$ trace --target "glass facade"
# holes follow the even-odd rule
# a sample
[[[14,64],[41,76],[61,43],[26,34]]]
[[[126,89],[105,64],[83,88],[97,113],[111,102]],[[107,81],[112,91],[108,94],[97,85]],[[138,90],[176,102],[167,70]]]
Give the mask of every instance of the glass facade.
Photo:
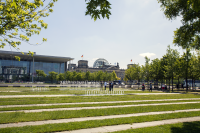
[[[32,79],[32,73],[36,78],[36,70],[43,70],[47,76],[49,71],[53,71],[59,73],[64,73],[65,69],[65,63],[59,63],[41,62],[34,62],[34,72],[33,69],[33,61],[22,61],[10,60],[6,60],[0,59],[0,81],[10,82],[19,81],[31,81]]]
[[[93,66],[93,68],[103,67],[101,66],[105,65],[109,65],[109,62],[106,60],[102,58],[97,59],[94,63]]]

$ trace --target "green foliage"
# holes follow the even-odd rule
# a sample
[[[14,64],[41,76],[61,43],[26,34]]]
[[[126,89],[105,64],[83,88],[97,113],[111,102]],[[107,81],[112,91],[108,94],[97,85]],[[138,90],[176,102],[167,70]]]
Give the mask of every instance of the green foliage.
[[[78,81],[82,81],[83,80],[83,76],[82,73],[78,73],[76,76],[76,78]]]
[[[200,34],[199,36],[200,28],[200,15],[199,17],[200,9],[200,1],[198,0],[158,0],[159,3],[161,3],[161,7],[164,12],[165,16],[169,19],[174,19],[180,16],[182,17],[182,20],[181,21],[183,25],[179,28],[177,28],[174,32],[174,38],[173,43],[176,45],[180,46],[185,49],[186,48],[192,47],[196,49],[199,49],[200,47]]]
[[[90,71],[87,71],[85,75],[85,80],[90,81],[91,77],[91,75]]]
[[[64,73],[60,73],[56,76],[56,80],[59,81],[64,81],[65,80],[65,76]]]
[[[1,36],[0,42],[1,40],[0,48],[4,48],[5,45],[8,44],[14,48],[18,50],[20,49],[18,47],[21,43],[21,41],[25,41],[25,42],[29,43],[29,39],[32,35],[37,34],[39,35],[42,28],[46,29],[48,25],[48,24],[41,20],[42,17],[48,17],[50,12],[53,12],[52,8],[57,0],[51,0],[47,2],[47,3],[41,0],[35,0],[32,2],[27,1],[29,0],[6,0],[0,2],[0,38]],[[43,38],[43,41],[47,41],[47,39]],[[29,54],[31,54],[30,51]]]
[[[41,77],[39,76],[46,77],[47,76],[43,70],[36,70],[36,71],[37,76]]]
[[[119,80],[119,79],[116,74],[114,70],[111,74],[112,74],[112,79],[115,80]]]
[[[53,83],[53,79],[54,81],[57,77],[58,73],[57,73],[53,71],[49,72],[49,75],[48,76],[52,83]]]
[[[103,18],[107,17],[105,18],[109,19],[109,17],[111,14],[110,9],[111,9],[110,5],[111,5],[108,0],[84,0],[89,2],[85,3],[87,4],[87,12],[86,10],[85,15],[90,15],[92,19],[94,19],[95,22],[98,19],[100,19],[100,14]]]

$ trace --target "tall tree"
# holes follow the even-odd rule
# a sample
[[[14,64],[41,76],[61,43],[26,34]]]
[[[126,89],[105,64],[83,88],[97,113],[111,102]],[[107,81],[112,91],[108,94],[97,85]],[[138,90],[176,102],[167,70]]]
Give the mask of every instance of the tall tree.
[[[173,80],[176,68],[175,69],[176,65],[175,64],[176,60],[179,56],[179,52],[176,50],[170,48],[170,46],[169,44],[166,55],[165,58],[166,56],[167,65],[165,66],[166,72],[165,74],[167,75],[166,78],[167,76],[170,82],[170,79],[172,79],[172,92],[173,90]],[[170,88],[170,83],[169,85],[169,90]]]
[[[198,0],[158,0],[159,3],[161,3],[161,7],[164,12],[165,16],[170,20],[174,19],[178,17],[182,17],[182,19],[181,21],[183,25],[178,28],[174,31],[174,38],[173,42],[175,45],[182,46],[183,49],[191,47],[198,49],[200,48],[200,14],[200,1]]]

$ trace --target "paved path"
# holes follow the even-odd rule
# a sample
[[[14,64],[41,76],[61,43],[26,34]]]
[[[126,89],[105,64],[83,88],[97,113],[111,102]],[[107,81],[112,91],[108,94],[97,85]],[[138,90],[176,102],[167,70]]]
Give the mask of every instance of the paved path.
[[[6,124],[0,124],[0,128],[14,127],[31,126],[39,125],[50,124],[62,123],[77,122],[93,120],[101,120],[105,119],[122,118],[128,117],[141,116],[150,115],[167,114],[172,113],[185,112],[189,112],[200,111],[200,109],[189,109],[187,110],[182,110],[170,111],[154,112],[141,113],[129,114],[118,115],[102,116],[91,117],[77,118],[66,119],[50,120],[41,121],[27,122],[12,123]]]
[[[17,107],[28,107],[41,106],[45,106],[60,105],[73,105],[88,104],[99,104],[108,103],[106,104],[113,103],[131,103],[142,102],[146,102],[161,101],[173,101],[188,100],[200,100],[200,98],[185,98],[183,99],[166,99],[150,100],[142,100],[126,101],[114,101],[98,102],[86,102],[70,103],[61,103],[45,104],[36,104],[20,105],[1,105],[0,108],[4,108]]]
[[[92,109],[99,109],[114,108],[118,108],[131,107],[146,106],[151,106],[166,105],[172,105],[189,104],[196,103],[200,103],[200,101],[196,102],[184,102],[168,103],[160,103],[148,104],[144,104],[130,105],[126,105],[110,106],[106,106],[90,107],[82,107],[66,108],[61,108],[45,109],[41,109],[31,110],[27,110],[11,111],[0,111],[0,113],[18,112],[22,112],[26,113],[37,112],[54,111],[58,111],[73,110],[77,110]]]
[[[87,129],[75,130],[71,131],[57,132],[60,133],[98,133],[102,132],[100,133],[109,132],[120,131],[124,130],[140,128],[156,126],[168,124],[172,124],[185,122],[189,122],[200,121],[200,117],[190,117],[188,118],[171,119],[168,120],[156,121],[140,123],[128,124],[120,125],[110,126],[106,126],[94,128]]]

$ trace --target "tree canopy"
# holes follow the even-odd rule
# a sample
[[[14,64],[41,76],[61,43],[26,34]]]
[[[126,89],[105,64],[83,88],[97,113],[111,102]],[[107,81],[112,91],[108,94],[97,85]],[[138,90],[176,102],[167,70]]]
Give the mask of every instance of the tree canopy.
[[[54,4],[57,0],[51,0],[47,2],[40,0],[35,0],[32,2],[27,1],[29,0],[6,0],[4,1],[0,0],[0,39],[1,43],[0,48],[4,48],[5,45],[8,44],[12,47],[18,50],[19,50],[19,47],[18,47],[21,43],[21,41],[24,41],[30,44],[29,39],[32,35],[37,34],[39,35],[42,28],[47,28],[48,24],[44,22],[44,21],[40,18],[49,16],[49,12],[53,12],[52,6],[53,8]],[[28,55],[29,54],[33,55],[33,52],[29,51]],[[44,41],[48,40],[45,38],[43,38],[43,42]]]
[[[174,38],[173,43],[178,46],[180,46],[185,49],[186,48],[193,47],[191,48],[199,49],[200,47],[200,14],[200,1],[198,0],[158,0],[159,3],[161,3],[161,7],[166,17],[171,20],[176,18],[180,16],[182,19],[181,21],[183,25],[175,30],[174,33]]]

